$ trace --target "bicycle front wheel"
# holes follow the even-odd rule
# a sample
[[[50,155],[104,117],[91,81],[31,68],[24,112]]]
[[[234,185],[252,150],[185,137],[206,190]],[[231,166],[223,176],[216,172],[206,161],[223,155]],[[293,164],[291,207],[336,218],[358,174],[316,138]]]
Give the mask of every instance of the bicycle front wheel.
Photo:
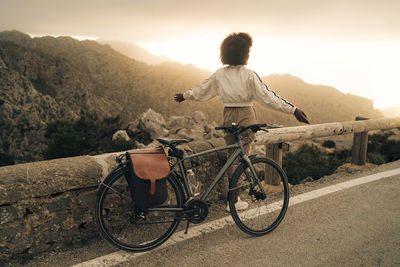
[[[170,175],[167,179],[167,184],[168,196],[165,202],[155,209],[143,208],[136,205],[132,200],[129,186],[126,179],[128,175],[128,167],[124,165],[116,168],[104,181],[100,186],[97,196],[95,210],[95,217],[104,237],[112,244],[120,249],[132,252],[140,252],[152,249],[160,245],[168,239],[176,229],[180,221],[173,209],[178,209],[183,207],[183,195],[182,190],[175,178]]]
[[[251,161],[258,179],[254,176],[250,168],[246,163],[242,163],[235,171],[230,181],[229,192],[228,197],[231,214],[235,222],[241,230],[251,235],[264,235],[275,229],[280,223],[285,215],[288,206],[289,198],[289,189],[286,174],[276,162],[267,158],[252,158]]]

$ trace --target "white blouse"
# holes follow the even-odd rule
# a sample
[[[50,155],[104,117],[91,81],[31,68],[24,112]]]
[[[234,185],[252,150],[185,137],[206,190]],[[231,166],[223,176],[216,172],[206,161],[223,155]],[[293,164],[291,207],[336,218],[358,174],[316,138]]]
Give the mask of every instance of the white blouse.
[[[256,73],[242,65],[237,66],[227,66],[219,69],[208,78],[198,85],[182,94],[186,100],[206,101],[218,95],[225,107],[239,107],[252,106],[252,102],[255,100],[263,105],[289,114],[293,114],[296,108],[293,104],[278,95],[267,87]]]

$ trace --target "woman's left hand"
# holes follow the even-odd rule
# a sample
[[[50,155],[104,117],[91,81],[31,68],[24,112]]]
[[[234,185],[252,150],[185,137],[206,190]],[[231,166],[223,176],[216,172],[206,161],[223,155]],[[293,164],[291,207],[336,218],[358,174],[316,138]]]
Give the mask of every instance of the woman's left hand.
[[[177,102],[183,102],[185,100],[183,96],[183,94],[177,94],[174,96],[174,100]]]

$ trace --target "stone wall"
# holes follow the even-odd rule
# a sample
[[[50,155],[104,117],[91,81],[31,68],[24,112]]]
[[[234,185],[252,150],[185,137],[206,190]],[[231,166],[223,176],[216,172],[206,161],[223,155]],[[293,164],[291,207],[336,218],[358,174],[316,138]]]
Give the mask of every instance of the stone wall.
[[[26,254],[34,254],[64,246],[86,242],[92,238],[101,236],[94,219],[94,207],[98,185],[105,176],[117,165],[114,158],[121,153],[114,153],[95,156],[83,156],[7,166],[0,168],[0,261],[15,256],[20,256]],[[192,167],[204,188],[212,179],[226,158],[226,153],[219,152],[186,163],[188,167]],[[223,145],[223,139],[219,138],[209,142],[203,141],[186,144],[182,146],[186,154],[193,153]],[[227,183],[226,179],[218,186],[210,198],[219,199],[226,197]]]

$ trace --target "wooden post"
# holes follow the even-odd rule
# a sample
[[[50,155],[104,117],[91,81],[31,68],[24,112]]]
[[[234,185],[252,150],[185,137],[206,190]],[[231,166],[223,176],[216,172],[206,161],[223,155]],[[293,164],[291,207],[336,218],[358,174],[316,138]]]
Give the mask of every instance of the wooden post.
[[[283,150],[288,151],[289,149],[289,145],[285,143],[279,143],[277,144],[267,144],[266,147],[266,155],[267,157],[272,159],[277,162],[281,167],[282,165]],[[266,175],[265,176],[265,180],[266,184],[276,185],[280,185],[280,180],[279,176],[273,168],[269,166],[268,165],[265,171]]]
[[[367,153],[368,135],[368,131],[362,131],[364,132],[354,133],[352,151],[352,164],[357,165],[365,165],[366,161]],[[368,118],[358,117],[355,118],[356,121],[363,120],[368,120]]]

